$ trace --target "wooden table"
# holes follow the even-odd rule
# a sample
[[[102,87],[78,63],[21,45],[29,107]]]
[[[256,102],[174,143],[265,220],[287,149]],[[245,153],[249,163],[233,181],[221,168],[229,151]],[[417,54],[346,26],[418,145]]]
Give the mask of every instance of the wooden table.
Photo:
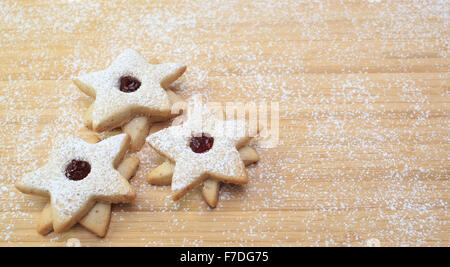
[[[0,2],[0,215],[0,246],[65,246],[68,238],[78,238],[83,246],[240,246],[360,246],[371,245],[392,246],[449,246],[449,240],[449,64],[449,3],[444,1],[252,1],[135,1],[120,3],[85,1],[5,1]],[[105,68],[123,49],[131,47],[137,50],[150,60],[186,63],[189,70],[172,86],[183,98],[202,92],[210,101],[278,102],[280,106],[280,142],[275,148],[263,148],[258,140],[251,143],[260,154],[261,162],[248,168],[250,183],[245,186],[222,186],[218,208],[210,211],[196,190],[176,204],[167,198],[170,188],[147,185],[144,175],[157,165],[159,159],[147,144],[137,155],[143,163],[132,183],[138,193],[137,201],[128,205],[115,205],[110,228],[106,238],[100,239],[78,225],[64,234],[39,235],[36,231],[36,222],[46,199],[23,195],[14,188],[14,180],[45,163],[52,139],[57,135],[77,132],[81,125],[82,114],[93,100],[77,90],[71,79],[78,74]]]

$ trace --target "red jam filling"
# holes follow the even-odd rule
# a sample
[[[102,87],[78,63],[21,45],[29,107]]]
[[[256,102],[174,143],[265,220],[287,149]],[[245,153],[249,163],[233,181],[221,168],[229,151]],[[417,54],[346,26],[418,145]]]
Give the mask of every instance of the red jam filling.
[[[137,79],[131,76],[124,76],[120,78],[119,83],[120,81],[120,85],[119,87],[120,91],[127,93],[133,92],[137,90],[138,90],[141,85],[141,82]]]
[[[89,163],[85,161],[77,160],[73,159],[66,167],[65,171],[65,175],[68,179],[72,180],[77,181],[84,179],[90,172],[91,171],[91,167]]]
[[[204,153],[208,151],[212,148],[214,142],[214,138],[209,135],[210,134],[202,133],[202,135],[198,137],[192,137],[189,145],[193,152],[198,153]]]

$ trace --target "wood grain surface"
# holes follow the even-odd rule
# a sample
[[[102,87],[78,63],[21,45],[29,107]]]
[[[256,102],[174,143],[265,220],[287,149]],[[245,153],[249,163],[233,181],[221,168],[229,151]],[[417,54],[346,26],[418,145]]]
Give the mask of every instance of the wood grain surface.
[[[135,0],[122,2],[102,1],[0,1],[0,194],[0,246],[66,246],[69,238],[77,238],[82,246],[364,246],[449,246],[449,81],[449,1],[443,1],[203,1],[152,1]],[[38,217],[47,200],[22,194],[14,188],[14,180],[45,163],[54,137],[60,134],[77,133],[81,127],[82,115],[92,101],[71,83],[74,76],[107,67],[118,54],[126,48],[134,48],[150,60],[185,63],[189,69],[171,88],[185,98],[200,92],[212,101],[278,102],[280,106],[280,140],[276,147],[265,149],[258,140],[251,142],[260,155],[260,163],[248,167],[249,184],[244,186],[222,185],[218,207],[211,211],[196,189],[177,204],[169,199],[170,188],[149,185],[145,180],[146,173],[162,161],[148,145],[136,154],[143,162],[132,182],[138,193],[137,201],[127,205],[114,205],[111,224],[107,237],[100,239],[78,225],[66,233],[41,236],[35,231]]]

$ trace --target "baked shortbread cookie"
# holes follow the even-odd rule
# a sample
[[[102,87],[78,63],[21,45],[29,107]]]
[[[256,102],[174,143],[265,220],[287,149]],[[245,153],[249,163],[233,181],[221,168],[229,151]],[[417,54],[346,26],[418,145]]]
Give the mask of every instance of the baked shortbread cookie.
[[[100,237],[105,237],[110,221],[111,215],[111,204],[104,202],[97,202],[94,206],[78,223],[87,229],[95,234]],[[41,213],[38,224],[37,229],[38,233],[42,235],[46,235],[53,230],[53,225],[51,207],[50,203],[47,203]],[[139,159],[132,157],[127,157],[120,163],[117,169],[124,178],[128,180],[135,175],[139,165]]]
[[[250,140],[245,121],[233,120],[221,120],[215,117],[211,111],[203,101],[201,95],[197,95],[188,100],[188,107],[186,116],[186,120],[183,124],[169,127],[159,131],[151,135],[146,139],[153,148],[171,161],[175,163],[172,179],[171,187],[174,192],[173,199],[178,200],[187,192],[202,183],[205,179],[209,178],[227,183],[244,184],[248,181],[245,166],[239,155],[238,149],[246,144]]]
[[[110,222],[111,214],[111,203],[97,202],[94,206],[78,223],[98,236],[103,237],[105,236]],[[50,203],[47,203],[40,215],[37,227],[37,231],[42,235],[46,235],[52,231],[53,231],[53,223]],[[128,180],[135,175],[139,165],[139,159],[134,157],[126,157],[119,165],[117,169],[124,178]],[[96,143],[100,141],[98,134],[84,127],[77,133],[81,138],[89,143]]]
[[[141,115],[158,118],[162,118],[169,117],[171,112],[169,96],[164,89],[181,76],[186,69],[185,65],[178,63],[149,64],[137,51],[131,49],[127,49],[117,57],[110,67],[105,70],[88,73],[73,80],[80,90],[90,96],[95,97],[95,101],[92,108],[92,118],[85,118],[85,123],[92,123],[92,127],[96,132],[100,132],[112,129],[123,125],[135,117]]]
[[[51,211],[54,231],[58,233],[66,231],[86,215],[97,201],[113,203],[131,202],[136,196],[128,181],[115,169],[122,160],[129,146],[129,136],[125,134],[119,134],[95,144],[90,144],[80,139],[72,137],[61,138],[52,153],[48,163],[35,171],[27,174],[15,183],[17,188],[24,193],[50,197]]]

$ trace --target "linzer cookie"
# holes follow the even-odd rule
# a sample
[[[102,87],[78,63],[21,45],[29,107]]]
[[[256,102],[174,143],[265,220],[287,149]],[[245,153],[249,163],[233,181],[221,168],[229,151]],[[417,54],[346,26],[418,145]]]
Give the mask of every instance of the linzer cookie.
[[[151,64],[144,59],[139,53],[131,49],[127,49],[117,57],[110,67],[105,70],[89,73],[76,78],[74,82],[83,92],[90,96],[95,97],[95,101],[92,107],[92,127],[96,132],[100,132],[118,127],[123,125],[135,117],[141,115],[158,118],[165,118],[170,116],[170,99],[168,94],[164,89],[177,79],[184,73],[186,66],[182,64],[176,63]]]
[[[146,139],[153,148],[170,160],[157,168],[149,174],[148,179],[156,184],[166,184],[171,180],[171,187],[174,192],[173,199],[178,200],[187,192],[199,185],[207,179],[212,179],[212,181],[240,184],[245,184],[248,180],[243,161],[238,150],[247,144],[250,139],[247,130],[245,121],[235,120],[223,120],[216,118],[209,108],[203,102],[201,96],[197,95],[188,100],[188,107],[186,117],[186,121],[179,125],[172,126],[152,134]],[[255,161],[254,154],[250,160]]]
[[[111,203],[97,202],[94,206],[78,223],[98,236],[103,238],[106,234],[109,226],[111,215]],[[47,203],[41,213],[37,227],[38,233],[45,235],[49,233],[53,230],[53,223],[50,203]],[[126,157],[119,165],[117,169],[124,178],[128,180],[135,175],[139,165],[139,159],[134,157]],[[95,133],[83,127],[79,134],[83,139],[90,143],[98,143],[100,140]]]
[[[111,204],[104,202],[97,202],[94,206],[78,223],[87,229],[95,234],[100,237],[104,237],[106,235],[108,227],[110,222],[111,214]],[[45,235],[49,233],[53,230],[53,224],[51,206],[49,202],[44,208],[41,213],[38,224],[37,229],[38,233]],[[139,165],[139,159],[131,157],[127,157],[120,163],[117,169],[124,178],[128,180],[135,174]]]
[[[171,185],[172,178],[175,164],[167,159],[164,162],[147,174],[147,180],[150,184],[154,185],[165,186]],[[202,189],[202,195],[205,201],[211,208],[215,208],[218,202],[219,197],[219,193],[221,182],[211,179],[207,179],[203,182]],[[252,148],[248,146],[244,146],[239,149],[239,153],[241,158],[246,166],[256,163],[259,159],[257,152]],[[150,132],[152,134],[165,128],[164,124],[156,124],[151,127]],[[186,114],[181,114],[183,115],[177,117],[172,123],[172,125],[177,125],[182,124]]]
[[[80,139],[72,137],[60,139],[47,164],[33,172],[27,174],[15,184],[22,193],[41,195],[50,198],[51,210],[46,212],[51,213],[54,231],[58,233],[66,231],[85,216],[97,202],[114,203],[124,203],[131,202],[135,197],[135,193],[126,179],[115,169],[122,160],[129,146],[129,136],[125,134],[119,134],[92,145]]]

